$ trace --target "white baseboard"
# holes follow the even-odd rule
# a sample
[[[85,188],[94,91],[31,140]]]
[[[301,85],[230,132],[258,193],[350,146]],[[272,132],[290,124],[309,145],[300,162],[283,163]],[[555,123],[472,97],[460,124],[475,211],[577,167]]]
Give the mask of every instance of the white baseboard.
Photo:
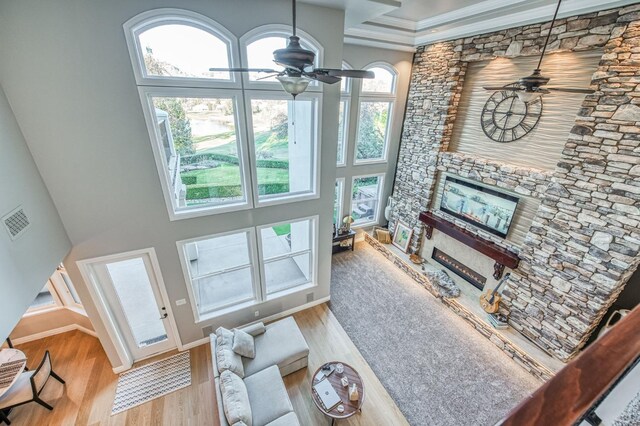
[[[114,367],[113,366],[112,370],[115,374],[119,374],[128,370],[132,367],[131,366],[127,366],[121,365],[122,366]]]
[[[210,337],[206,337],[183,345],[181,351],[189,350],[190,349],[206,344],[210,342]]]
[[[267,317],[261,319],[247,324],[237,328],[242,328],[247,326],[258,322],[262,322],[266,323],[275,321],[282,318],[289,316],[293,314],[310,308],[327,302],[330,300],[330,296],[325,297],[308,303]]]
[[[79,325],[75,324],[71,324],[66,326],[61,327],[22,337],[11,339],[13,344],[21,344],[41,339],[55,335],[75,330],[78,330],[84,333],[92,336],[97,338],[97,334],[93,331]]]

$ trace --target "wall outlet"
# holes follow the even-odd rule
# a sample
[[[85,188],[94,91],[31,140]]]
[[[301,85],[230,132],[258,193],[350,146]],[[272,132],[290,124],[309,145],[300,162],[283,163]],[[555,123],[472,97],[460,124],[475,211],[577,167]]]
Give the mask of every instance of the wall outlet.
[[[257,317],[259,316],[259,311],[255,311],[254,316]]]
[[[175,301],[176,306],[181,306],[186,304],[186,299],[180,299]]]

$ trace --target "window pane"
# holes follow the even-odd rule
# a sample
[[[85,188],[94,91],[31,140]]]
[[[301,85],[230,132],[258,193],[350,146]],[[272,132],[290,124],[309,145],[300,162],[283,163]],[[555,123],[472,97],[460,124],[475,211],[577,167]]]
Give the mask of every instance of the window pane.
[[[347,121],[347,116],[348,112],[347,105],[347,101],[340,101],[339,111],[338,134],[337,162],[338,165],[343,165],[345,162],[345,155],[346,141],[347,137],[345,125]]]
[[[247,301],[253,299],[253,289],[251,267],[245,268],[203,278],[197,280],[193,283],[197,301],[199,314],[202,314],[213,311],[217,308]]]
[[[384,68],[379,67],[369,68],[369,70],[375,73],[375,79],[362,79],[362,91],[365,92],[392,93],[394,88],[394,74],[388,70]]]
[[[217,37],[206,31],[186,25],[173,24],[158,26],[145,31],[138,36],[147,74],[153,76],[162,76],[188,78],[230,79],[229,72],[210,72],[208,68],[229,68],[229,62],[227,44]]]
[[[358,134],[356,145],[356,161],[377,160],[381,160],[385,158],[388,121],[392,103],[390,102],[361,102],[360,107]]]
[[[30,308],[42,308],[51,306],[55,306],[56,304],[55,300],[49,289],[47,284],[46,284],[30,305]]]
[[[235,234],[222,236],[186,244],[185,249],[190,265],[191,273],[194,278],[232,268],[249,265],[251,262],[248,250],[247,233],[239,233]]]
[[[106,268],[109,274],[127,322],[138,347],[143,347],[168,339],[162,319],[160,321],[158,308],[143,258],[135,258],[127,260],[106,264]]]
[[[378,217],[379,198],[380,194],[381,180],[380,176],[353,178],[352,206],[351,207],[355,225],[372,222],[376,222]]]
[[[66,272],[62,271],[60,271],[60,275],[65,283],[72,297],[73,301],[77,304],[81,304],[81,302],[76,290],[69,276]]]
[[[236,108],[232,98],[194,98],[172,97],[153,97],[153,103],[155,108],[156,122],[160,130],[162,149],[165,154],[169,177],[168,187],[171,189],[177,208],[221,205],[245,202],[246,198],[243,184],[240,151],[235,125]]]
[[[313,192],[314,188],[315,163],[314,152],[316,140],[315,127],[316,101],[299,99],[294,102],[287,100],[276,100],[252,99],[251,104],[252,112],[253,134],[256,158],[256,172],[258,187],[258,194],[260,199],[276,198],[280,195],[297,194]]]
[[[334,205],[333,218],[333,222],[336,226],[340,227],[340,220],[342,213],[342,205],[343,193],[344,189],[342,180],[337,180],[335,185],[334,196]]]
[[[304,220],[290,223],[271,226],[260,230],[260,235],[262,246],[262,255],[264,262],[266,287],[269,294],[288,288],[308,283],[312,280],[311,274],[312,242],[312,220]]]
[[[310,253],[305,253],[296,256],[266,263],[265,266],[265,274],[267,294],[271,294],[298,286],[308,284],[311,280],[311,265],[310,261],[311,257]]]
[[[254,280],[252,272],[253,267],[248,232],[239,232],[234,234],[218,236],[183,245],[185,258],[188,263],[192,287],[199,313],[203,314],[214,310],[218,308],[253,299],[254,295],[253,290]]]

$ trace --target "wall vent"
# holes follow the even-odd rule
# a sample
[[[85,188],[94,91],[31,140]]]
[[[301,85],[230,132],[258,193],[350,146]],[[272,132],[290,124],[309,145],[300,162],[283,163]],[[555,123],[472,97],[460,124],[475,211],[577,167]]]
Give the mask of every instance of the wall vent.
[[[306,294],[306,299],[307,303],[309,303],[313,301],[314,301],[314,294],[313,292]]]
[[[209,337],[213,332],[214,334],[213,326],[209,325],[202,328],[204,338],[205,337]]]
[[[17,239],[26,232],[30,225],[30,221],[21,205],[19,207],[9,213],[2,218],[2,221],[12,241]]]

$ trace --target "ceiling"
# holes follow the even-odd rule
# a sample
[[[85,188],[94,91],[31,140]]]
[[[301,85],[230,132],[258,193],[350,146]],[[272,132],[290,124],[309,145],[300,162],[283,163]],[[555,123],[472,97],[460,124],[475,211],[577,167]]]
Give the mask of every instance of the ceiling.
[[[551,20],[557,4],[556,0],[387,0],[300,0],[303,2],[345,10],[345,42],[348,43],[411,51],[417,46],[439,41],[464,37],[516,26]],[[563,0],[558,17],[563,17],[603,10],[638,3],[638,0]]]

